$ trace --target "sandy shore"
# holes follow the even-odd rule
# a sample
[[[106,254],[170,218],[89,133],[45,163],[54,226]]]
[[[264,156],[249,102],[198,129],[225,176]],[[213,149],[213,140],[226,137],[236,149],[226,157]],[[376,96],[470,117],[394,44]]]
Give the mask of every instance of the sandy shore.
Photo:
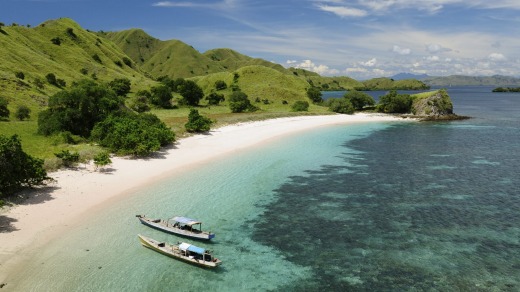
[[[212,159],[284,136],[302,131],[334,124],[345,124],[384,121],[402,121],[403,119],[387,115],[373,114],[357,114],[350,115],[308,116],[284,118],[227,126],[213,130],[209,134],[192,136],[178,141],[174,146],[161,152],[156,158],[138,159],[112,158],[112,163],[105,172],[95,171],[92,166],[81,167],[77,170],[65,170],[49,174],[58,182],[48,187],[34,192],[30,199],[0,215],[0,285],[17,265],[28,258],[32,251],[48,242],[89,214],[92,209],[98,206],[116,202],[118,197],[168,176],[175,172],[202,165]]]

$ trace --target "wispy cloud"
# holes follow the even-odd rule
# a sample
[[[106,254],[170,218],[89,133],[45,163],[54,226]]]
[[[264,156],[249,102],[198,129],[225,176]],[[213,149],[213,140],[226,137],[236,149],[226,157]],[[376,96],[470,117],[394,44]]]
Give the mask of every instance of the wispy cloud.
[[[184,2],[180,1],[162,1],[153,3],[152,6],[159,7],[177,7],[200,8],[206,8],[219,10],[235,8],[239,4],[239,0],[225,0],[221,1],[208,3],[195,2],[185,1]]]
[[[316,6],[321,10],[323,11],[330,12],[337,15],[337,16],[344,17],[363,17],[367,15],[368,13],[364,10],[359,9],[355,8],[351,8],[344,6],[332,6],[324,4],[317,4]]]

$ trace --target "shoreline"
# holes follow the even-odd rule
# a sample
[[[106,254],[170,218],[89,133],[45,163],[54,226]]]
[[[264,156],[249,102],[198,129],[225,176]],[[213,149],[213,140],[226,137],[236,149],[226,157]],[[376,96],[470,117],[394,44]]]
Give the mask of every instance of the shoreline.
[[[58,181],[50,186],[29,191],[30,197],[0,214],[3,225],[0,229],[0,286],[24,260],[30,260],[31,253],[73,227],[86,216],[93,216],[90,211],[116,203],[122,197],[179,172],[183,172],[189,169],[202,166],[209,161],[277,139],[304,131],[332,125],[345,125],[359,123],[407,121],[405,119],[391,115],[359,113],[353,115],[299,116],[236,124],[214,129],[206,134],[199,134],[181,139],[172,146],[162,150],[151,158],[137,159],[115,157],[105,171],[95,171],[92,164],[73,170],[61,170],[48,175]]]

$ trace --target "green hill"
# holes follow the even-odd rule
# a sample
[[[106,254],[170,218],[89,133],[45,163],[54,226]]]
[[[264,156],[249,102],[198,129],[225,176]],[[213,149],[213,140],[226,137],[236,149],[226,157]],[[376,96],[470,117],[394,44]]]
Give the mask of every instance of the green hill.
[[[285,74],[289,73],[289,71],[281,65],[274,63],[258,58],[253,58],[242,54],[233,50],[225,48],[220,48],[206,51],[203,55],[220,64],[222,67],[231,72],[240,68],[252,65],[259,65],[274,69]]]
[[[232,93],[231,85],[235,84],[245,93],[246,93],[251,101],[260,100],[268,100],[269,104],[263,104],[263,102],[261,108],[265,108],[270,104],[280,106],[284,100],[289,104],[291,104],[298,100],[308,100],[306,93],[307,88],[310,86],[306,81],[293,75],[284,74],[274,69],[259,65],[251,65],[239,69],[233,72],[222,72],[193,78],[204,91],[207,94],[215,90],[215,82],[219,80],[226,82],[228,89],[218,92],[228,96]],[[234,82],[235,76],[238,76],[237,82]]]
[[[489,76],[472,76],[454,75],[449,76],[441,77],[429,77],[423,80],[425,83],[432,86],[441,86],[445,87],[452,86],[512,86],[520,86],[520,78],[499,75]]]
[[[359,90],[387,90],[391,89],[400,90],[418,90],[427,89],[430,87],[421,81],[413,79],[394,80],[389,78],[381,77],[383,78],[374,78],[363,82],[363,87],[356,88]]]
[[[137,68],[120,48],[113,43],[99,37],[95,34],[83,29],[71,19],[64,18],[44,22],[36,27],[30,28],[22,26],[10,26],[1,28],[4,33],[0,33],[0,72],[2,95],[15,104],[19,101],[16,97],[30,98],[29,103],[44,105],[47,97],[61,89],[46,82],[46,75],[50,73],[69,84],[82,78],[95,78],[101,81],[108,81],[117,78],[128,78],[135,84],[150,83],[147,77]],[[23,73],[23,80],[15,76],[16,73]]]
[[[162,41],[150,36],[140,29],[131,29],[123,31],[104,33],[102,35],[111,40],[116,44],[145,71],[150,73],[153,77],[167,76],[174,78],[180,77],[185,78],[225,71],[223,67],[197,51],[193,47],[178,40],[174,40]]]

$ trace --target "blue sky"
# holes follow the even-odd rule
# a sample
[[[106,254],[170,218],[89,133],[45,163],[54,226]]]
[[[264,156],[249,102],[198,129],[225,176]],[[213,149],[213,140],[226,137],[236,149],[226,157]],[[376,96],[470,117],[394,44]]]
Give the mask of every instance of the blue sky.
[[[0,0],[0,22],[37,25],[45,20],[69,16],[86,29],[109,31],[137,28],[141,28],[154,37],[164,40],[177,39],[189,44],[201,52],[215,48],[230,48],[250,56],[261,58],[281,64],[286,67],[300,67],[325,75],[348,76],[359,79],[393,75],[402,72],[440,76],[456,74],[485,76],[497,74],[515,76],[520,76],[520,0],[514,0],[186,0],[178,1],[131,0]]]

